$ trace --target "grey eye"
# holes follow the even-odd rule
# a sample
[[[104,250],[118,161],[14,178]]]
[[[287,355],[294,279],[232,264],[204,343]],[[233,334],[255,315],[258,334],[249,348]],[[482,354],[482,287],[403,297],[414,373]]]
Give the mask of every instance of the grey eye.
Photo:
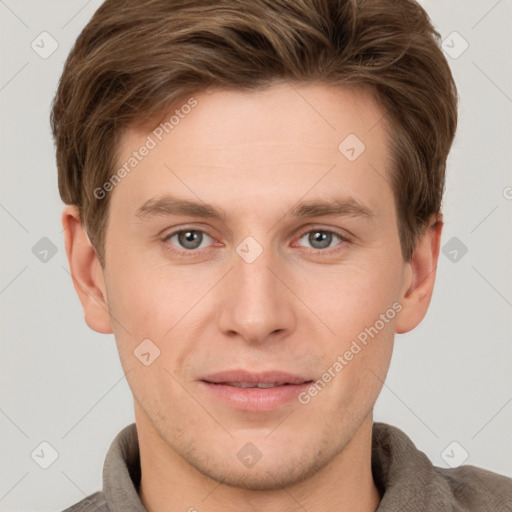
[[[341,236],[329,231],[323,230],[313,230],[309,232],[304,234],[300,239],[301,240],[307,237],[307,241],[313,249],[323,249],[331,247],[332,242],[337,238],[340,242],[342,240]]]
[[[329,247],[332,240],[332,234],[327,232],[319,231],[314,231],[309,234],[308,240],[314,248],[320,248],[318,249]]]
[[[189,250],[192,250],[200,248],[205,240],[208,242],[208,239],[212,240],[207,234],[202,231],[198,230],[183,230],[172,234],[168,237],[168,241],[181,248]],[[176,237],[177,243],[173,242]]]

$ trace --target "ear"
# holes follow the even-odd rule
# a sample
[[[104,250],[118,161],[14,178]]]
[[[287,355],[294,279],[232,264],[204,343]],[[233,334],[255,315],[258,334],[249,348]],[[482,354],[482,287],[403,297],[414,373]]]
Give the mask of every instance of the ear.
[[[406,263],[404,285],[400,302],[403,308],[397,316],[395,327],[396,333],[401,334],[412,330],[422,321],[428,309],[433,291],[435,281],[440,245],[440,241],[443,224],[441,215],[433,218],[417,242],[411,260]]]
[[[65,237],[65,247],[74,286],[83,307],[85,321],[90,328],[100,333],[109,334],[113,332],[112,330],[107,302],[105,283],[102,269],[95,250],[82,226],[77,206],[65,206],[62,216],[62,221]]]

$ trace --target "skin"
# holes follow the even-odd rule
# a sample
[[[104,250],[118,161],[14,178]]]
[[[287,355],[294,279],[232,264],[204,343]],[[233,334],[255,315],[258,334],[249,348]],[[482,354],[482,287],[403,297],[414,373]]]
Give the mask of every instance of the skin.
[[[97,332],[115,334],[120,359],[133,394],[141,457],[142,476],[140,496],[150,512],[193,510],[224,511],[297,510],[301,506],[310,511],[374,511],[381,500],[371,474],[372,411],[389,367],[395,334],[412,330],[426,314],[434,285],[442,222],[435,218],[418,242],[410,262],[402,259],[393,192],[389,183],[387,125],[380,106],[366,92],[335,89],[321,84],[297,85],[280,84],[259,92],[207,91],[195,96],[199,104],[112,190],[103,269],[82,227],[75,206],[66,207],[63,214],[68,259],[75,287],[82,303],[87,324]],[[196,380],[209,373],[235,368],[259,371],[276,369],[317,379],[348,349],[354,339],[397,302],[402,310],[305,406],[294,400],[272,412],[241,412],[225,405],[204,391]],[[150,199],[164,194],[211,204],[225,211],[226,220],[180,215],[136,216],[137,209]],[[373,213],[295,218],[289,212],[298,202],[334,198],[351,198]],[[119,166],[140,146],[151,132],[133,128],[125,134],[120,145]],[[337,149],[341,141],[351,132],[362,140],[367,148],[352,163]],[[147,337],[162,351],[150,366],[144,366],[132,351]],[[186,249],[172,233],[187,228],[205,232],[200,249]],[[248,264],[235,250],[247,236],[252,236],[264,250],[256,260]],[[237,459],[237,451],[250,441],[264,454],[257,464],[248,469]],[[307,237],[314,230],[335,232],[348,239],[333,238],[325,249]]]

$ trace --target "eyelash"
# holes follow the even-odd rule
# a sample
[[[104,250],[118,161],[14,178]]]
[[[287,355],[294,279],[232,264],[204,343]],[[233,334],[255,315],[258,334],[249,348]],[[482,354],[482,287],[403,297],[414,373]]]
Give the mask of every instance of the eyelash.
[[[346,236],[336,231],[330,229],[316,228],[309,228],[299,235],[297,239],[298,240],[302,239],[306,235],[312,232],[319,232],[331,234],[339,239],[339,243],[334,246],[323,249],[318,249],[303,247],[305,249],[311,251],[316,254],[320,254],[322,253],[331,255],[342,249],[338,247],[352,241]],[[211,236],[202,229],[190,228],[186,227],[172,232],[164,237],[162,241],[166,244],[167,249],[175,254],[188,257],[197,255],[197,253],[202,249],[192,249],[188,250],[184,249],[180,250],[173,244],[169,242],[172,237],[181,233],[189,231],[200,232],[213,239]]]

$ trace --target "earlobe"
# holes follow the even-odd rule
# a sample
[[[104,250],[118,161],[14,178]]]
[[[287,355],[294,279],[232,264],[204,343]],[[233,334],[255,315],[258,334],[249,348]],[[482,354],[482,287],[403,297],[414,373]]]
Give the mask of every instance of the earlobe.
[[[62,216],[62,223],[64,230],[66,252],[70,268],[73,284],[78,295],[84,311],[84,317],[88,326],[96,332],[108,334],[113,333],[109,315],[103,271],[99,262],[96,252],[83,228],[77,206],[65,206]]]
[[[407,264],[406,269],[407,275],[404,279],[404,287],[400,301],[402,309],[397,317],[395,328],[396,333],[401,334],[412,330],[422,321],[428,309],[433,291],[435,281],[439,252],[441,235],[443,223],[440,215],[433,219],[417,242],[411,260]]]

